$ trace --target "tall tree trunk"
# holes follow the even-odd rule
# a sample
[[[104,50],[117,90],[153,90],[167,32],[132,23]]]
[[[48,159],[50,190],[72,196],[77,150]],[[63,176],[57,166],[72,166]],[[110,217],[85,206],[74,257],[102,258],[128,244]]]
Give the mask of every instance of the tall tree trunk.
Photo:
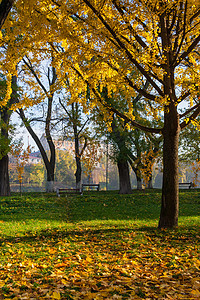
[[[46,121],[45,132],[47,141],[49,146],[50,152],[50,156],[49,165],[47,169],[47,179],[46,192],[53,192],[54,190],[54,186],[55,168],[55,162],[56,156],[55,149],[55,145],[51,136],[51,132],[50,128],[51,122],[52,106],[53,100],[53,96],[49,97],[48,98],[48,105]]]
[[[82,175],[81,158],[80,149],[79,140],[79,136],[78,132],[77,121],[75,121],[73,124],[74,137],[75,141],[75,152],[76,170],[75,174],[76,182],[76,189],[81,189],[81,179]],[[74,103],[72,103],[72,108],[73,120],[78,120],[77,119],[78,111],[78,105]]]
[[[8,170],[8,164],[9,160],[8,155],[5,155],[0,161],[0,196],[10,196],[11,193],[10,192],[9,173]]]
[[[0,135],[2,136],[2,140],[5,145],[0,145],[0,146],[4,148],[5,146],[5,149],[1,150],[3,151],[2,156],[0,153],[1,158],[0,163],[0,196],[10,196],[10,187],[8,167],[9,159],[7,154],[9,150],[7,149],[8,137],[8,129],[9,121],[11,113],[8,108],[4,108],[0,113],[0,119],[2,123],[2,125],[1,123],[2,128],[0,128]]]
[[[163,149],[163,178],[162,197],[161,210],[159,224],[160,229],[165,227],[172,228],[178,226],[178,220],[179,200],[178,177],[178,147],[180,127],[179,124],[179,119],[176,107],[172,102],[168,107],[168,111],[165,112],[164,123],[163,136],[164,140]]]
[[[83,146],[81,151],[80,148],[80,131],[78,131],[78,122],[79,108],[78,103],[72,103],[72,114],[73,124],[73,128],[75,143],[75,151],[76,169],[75,175],[76,181],[76,189],[81,189],[82,171],[81,158],[85,149],[87,145],[87,141],[85,139],[85,143]]]
[[[153,184],[152,175],[150,175],[150,176],[147,187],[149,189],[153,189]]]
[[[142,177],[140,169],[137,167],[135,167],[131,159],[132,158],[134,162],[137,159],[131,154],[133,153],[129,153],[129,155],[128,160],[130,165],[132,169],[135,174],[137,183],[137,190],[142,190]]]
[[[137,190],[142,190],[142,180],[140,176],[136,175],[137,185]]]
[[[122,158],[119,158],[117,162],[119,177],[119,182],[120,188],[119,193],[122,194],[131,194],[132,192],[130,180],[129,166],[127,160]]]
[[[15,0],[2,0],[0,4],[0,29],[1,29],[8,15],[8,14],[10,11]]]
[[[76,154],[76,170],[75,174],[76,182],[76,188],[79,189],[81,188],[81,180],[82,170],[80,157],[77,155],[77,152]]]
[[[54,167],[53,169],[51,168],[46,167],[48,168],[46,168],[47,174],[46,188],[46,192],[53,192],[54,190]]]

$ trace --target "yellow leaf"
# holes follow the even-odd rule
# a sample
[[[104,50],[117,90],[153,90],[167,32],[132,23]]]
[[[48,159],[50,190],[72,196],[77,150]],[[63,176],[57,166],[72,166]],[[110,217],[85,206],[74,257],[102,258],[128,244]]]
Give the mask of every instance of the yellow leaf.
[[[48,265],[44,264],[41,266],[41,267],[45,269],[48,268]]]
[[[192,290],[191,293],[192,296],[196,298],[199,298],[200,296],[200,292],[197,290]]]
[[[91,257],[87,256],[86,259],[87,262],[92,262],[92,261]]]
[[[53,299],[55,299],[60,300],[61,298],[59,291],[54,291],[51,297]]]
[[[67,285],[68,285],[68,281],[67,281],[64,279],[61,280],[62,284]]]
[[[51,249],[50,247],[49,252],[51,254],[57,253],[56,252],[56,250],[55,249]]]
[[[196,290],[200,290],[200,281],[195,281],[193,285],[193,289]]]

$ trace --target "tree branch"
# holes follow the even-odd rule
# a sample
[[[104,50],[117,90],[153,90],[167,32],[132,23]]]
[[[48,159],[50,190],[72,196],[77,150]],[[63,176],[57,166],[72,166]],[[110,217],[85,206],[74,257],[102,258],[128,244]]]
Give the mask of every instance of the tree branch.
[[[200,113],[200,102],[197,106],[196,104],[196,109],[193,113],[188,119],[186,122],[186,120],[181,123],[180,126],[181,130],[187,126],[194,120],[197,118]]]
[[[198,36],[192,43],[188,48],[187,51],[183,52],[182,54],[175,65],[176,66],[178,66],[180,63],[182,61],[187,57],[198,44],[200,41],[200,35],[198,35]]]
[[[127,123],[131,123],[132,125],[133,126],[140,129],[144,131],[153,133],[160,134],[162,133],[162,129],[160,128],[153,128],[147,127],[138,123],[130,118],[113,107],[111,107],[106,103],[103,100],[95,88],[91,87],[90,82],[89,84],[88,80],[85,80],[80,72],[73,66],[71,66],[74,70],[86,84],[90,87],[93,92],[95,96],[104,107],[109,111],[115,113],[120,117],[126,121]]]
[[[184,14],[183,30],[182,37],[179,45],[175,55],[174,59],[172,63],[172,65],[175,63],[180,52],[181,48],[183,44],[184,38],[185,40],[186,28],[186,24],[187,8],[187,2],[186,0]]]
[[[181,118],[185,117],[195,109],[198,108],[198,107],[200,104],[196,104],[196,105],[189,109],[185,112],[183,114],[179,114],[179,118],[181,119]]]
[[[147,71],[142,67],[132,55],[129,50],[125,47],[124,43],[119,39],[117,35],[107,22],[105,20],[102,16],[88,0],[83,0],[83,1],[94,13],[98,18],[100,21],[110,33],[119,45],[119,49],[124,50],[129,59],[137,68],[142,74],[149,82],[161,96],[164,97],[164,94],[160,88],[151,77]]]
[[[48,93],[45,87],[42,83],[38,76],[37,75],[28,57],[26,55],[26,57],[29,62],[29,64],[23,57],[23,61],[28,68],[31,72],[35,78],[39,85],[42,89],[46,95],[47,97],[48,95]]]

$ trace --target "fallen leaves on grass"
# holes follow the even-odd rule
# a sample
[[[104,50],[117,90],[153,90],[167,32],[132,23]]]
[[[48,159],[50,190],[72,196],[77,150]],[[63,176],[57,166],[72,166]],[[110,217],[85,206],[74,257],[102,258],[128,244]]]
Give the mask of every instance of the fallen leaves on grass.
[[[196,234],[194,230],[184,232],[175,231],[139,230],[110,228],[103,230],[85,230],[74,232],[65,232],[59,231],[45,232],[39,236],[32,236],[4,241],[1,246],[0,279],[0,299],[58,299],[94,299],[98,300],[105,299],[200,299],[200,280],[199,273],[200,263],[196,241]]]

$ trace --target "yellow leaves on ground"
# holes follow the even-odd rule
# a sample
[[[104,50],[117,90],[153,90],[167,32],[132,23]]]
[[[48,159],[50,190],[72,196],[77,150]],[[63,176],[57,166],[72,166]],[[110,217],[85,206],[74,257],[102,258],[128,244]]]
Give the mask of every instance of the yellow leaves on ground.
[[[57,300],[61,299],[60,292],[58,291],[54,291],[52,295],[51,296],[52,299],[56,299]]]
[[[19,238],[14,242],[6,242],[1,244],[0,280],[0,299],[71,299],[155,299],[200,299],[200,279],[199,275],[200,263],[198,256],[198,248],[195,241],[196,235],[196,230],[192,233],[188,231],[184,237],[177,232],[161,232],[156,230],[138,231],[131,229],[122,230],[113,228],[102,230],[82,230],[78,233],[57,231],[37,236],[30,236]]]

